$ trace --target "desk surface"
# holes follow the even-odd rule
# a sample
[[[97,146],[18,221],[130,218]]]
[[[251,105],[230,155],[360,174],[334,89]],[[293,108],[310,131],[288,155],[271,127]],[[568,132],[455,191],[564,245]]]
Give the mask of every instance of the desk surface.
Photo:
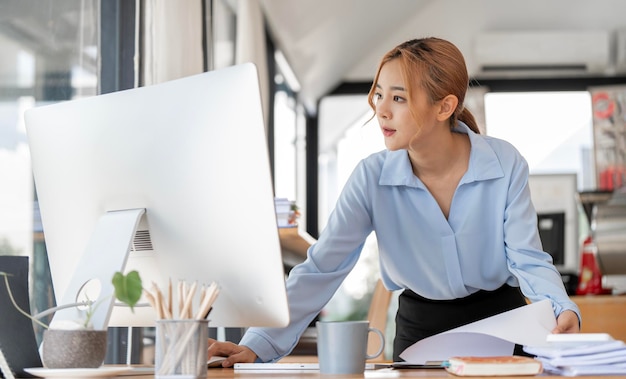
[[[265,373],[259,372],[243,372],[232,369],[211,368],[208,371],[207,379],[226,379],[235,378],[244,379],[269,378],[284,379],[307,378],[321,378],[325,379],[342,378],[409,378],[413,377],[420,378],[463,378],[449,373],[443,369],[388,369],[366,370],[364,375],[323,375],[316,371],[299,371],[295,370],[275,371]],[[506,379],[541,378],[567,378],[569,377],[551,376],[545,373],[537,376],[512,376],[466,377],[469,379]],[[280,363],[302,363],[317,362],[317,357],[309,356],[289,356],[282,359]],[[597,379],[624,378],[623,376],[585,376],[584,379]]]
[[[308,372],[300,371],[287,371],[281,372],[273,371],[269,373],[245,372],[247,373],[236,372],[232,369],[214,369],[209,369],[207,379],[220,379],[239,378],[243,379],[270,378],[283,379],[306,378],[311,378],[316,377],[328,379],[337,378],[408,378],[412,377],[427,378],[440,378],[444,377],[453,378],[462,378],[448,373],[444,370],[440,369],[428,369],[394,370],[390,369],[368,370],[362,375],[322,375],[317,371]],[[497,377],[466,377],[468,378],[481,379],[479,378],[490,379],[498,378],[507,379],[533,378],[531,376],[511,376],[507,377],[503,376]],[[598,379],[623,378],[623,376],[585,376],[584,379]],[[551,376],[543,374],[535,377],[552,378],[564,378],[566,377]]]
[[[626,315],[626,296],[580,296],[572,298],[581,308],[583,315],[583,332],[610,332],[615,339],[626,340],[626,324],[623,320]],[[322,375],[317,371],[306,372],[300,371],[287,371],[262,373],[256,372],[236,372],[232,369],[210,368],[206,379],[223,379],[238,378],[243,379],[270,378],[283,379],[306,378],[321,378],[325,379],[344,378],[459,378],[440,369],[404,370],[393,370],[389,369],[369,370],[362,375],[342,376]],[[302,356],[290,356],[285,358],[280,362],[315,362],[317,357]],[[533,378],[532,376],[513,376],[509,377],[467,377],[478,379],[510,379]],[[584,379],[599,379],[624,378],[624,376],[585,376]],[[153,379],[153,376],[140,376],[134,377],[126,376],[121,379]],[[543,374],[535,377],[544,378],[567,378]]]
[[[626,317],[626,295],[596,295],[594,296],[575,296],[571,299],[579,306],[582,316],[582,332],[589,333],[609,333],[614,339],[626,341],[626,322],[623,321]]]
[[[233,378],[246,379],[255,379],[259,378],[264,379],[270,378],[283,379],[310,378],[320,378],[327,379],[342,378],[346,379],[353,378],[464,378],[449,373],[443,369],[395,369],[387,368],[372,370],[366,370],[363,375],[335,375],[321,374],[315,370],[291,370],[243,371],[237,371],[231,368],[209,368],[207,374],[207,379],[229,379]],[[536,376],[500,376],[466,377],[469,379],[520,379],[529,378],[564,379],[572,377],[554,376],[544,373]],[[308,356],[291,356],[283,358],[280,363],[304,363],[317,362],[316,357]],[[120,379],[155,379],[152,375],[124,375],[117,378]],[[624,378],[624,376],[606,376],[584,376],[583,379],[601,379]]]

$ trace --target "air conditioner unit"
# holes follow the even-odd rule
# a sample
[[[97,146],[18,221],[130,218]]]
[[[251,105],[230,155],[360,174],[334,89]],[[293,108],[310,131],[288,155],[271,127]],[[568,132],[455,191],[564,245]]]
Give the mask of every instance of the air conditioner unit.
[[[605,74],[612,68],[611,54],[612,38],[610,31],[505,31],[482,33],[476,36],[473,53],[473,57],[479,71],[479,76],[486,77],[500,77],[515,76],[520,77],[563,76]]]

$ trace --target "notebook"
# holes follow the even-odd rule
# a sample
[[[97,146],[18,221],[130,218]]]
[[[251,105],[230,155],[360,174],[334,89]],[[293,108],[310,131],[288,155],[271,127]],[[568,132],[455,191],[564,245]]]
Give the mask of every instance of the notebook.
[[[312,371],[319,370],[319,363],[283,363],[277,362],[275,363],[237,363],[234,365],[234,369],[243,371],[248,370],[255,370],[260,372],[273,371],[291,370],[306,371]],[[367,370],[369,370],[377,368],[375,364],[371,363],[366,363],[365,368]]]
[[[319,363],[237,363],[233,366],[235,370],[258,370],[263,371],[268,370],[272,371],[277,370],[319,370]]]

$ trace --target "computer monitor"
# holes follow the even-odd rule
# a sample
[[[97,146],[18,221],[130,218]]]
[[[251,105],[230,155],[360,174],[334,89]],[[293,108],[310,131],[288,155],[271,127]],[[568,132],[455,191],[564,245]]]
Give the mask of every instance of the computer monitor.
[[[543,249],[551,255],[555,266],[563,266],[565,263],[565,211],[561,212],[552,212],[538,213],[538,229]]]
[[[211,326],[234,327],[261,326],[285,326],[288,322],[288,312],[267,145],[256,67],[248,63],[155,85],[34,108],[24,114],[51,273],[58,305],[76,301],[85,287],[94,288],[106,304],[98,307],[93,319],[95,328],[110,326],[153,326],[156,315],[151,307],[137,307],[134,312],[111,302],[113,290],[111,279],[115,271],[139,270],[146,289],[154,282],[164,289],[168,280],[202,284],[219,283],[220,292],[209,318]],[[75,318],[74,309],[56,312],[55,318]]]
[[[531,193],[531,198],[538,217],[538,229],[544,250],[552,255],[554,264],[561,274],[570,274],[577,273],[579,264],[578,255],[579,251],[578,234],[579,212],[577,202],[577,173],[560,173],[556,174],[529,174],[528,182]]]

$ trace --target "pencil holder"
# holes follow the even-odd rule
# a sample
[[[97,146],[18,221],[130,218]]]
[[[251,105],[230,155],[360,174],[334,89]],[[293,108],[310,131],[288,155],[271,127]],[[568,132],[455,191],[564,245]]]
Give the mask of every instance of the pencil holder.
[[[208,320],[182,319],[167,319],[165,320],[157,320],[156,325],[155,377],[162,379],[168,378],[189,379],[205,379],[207,374],[208,327]]]

